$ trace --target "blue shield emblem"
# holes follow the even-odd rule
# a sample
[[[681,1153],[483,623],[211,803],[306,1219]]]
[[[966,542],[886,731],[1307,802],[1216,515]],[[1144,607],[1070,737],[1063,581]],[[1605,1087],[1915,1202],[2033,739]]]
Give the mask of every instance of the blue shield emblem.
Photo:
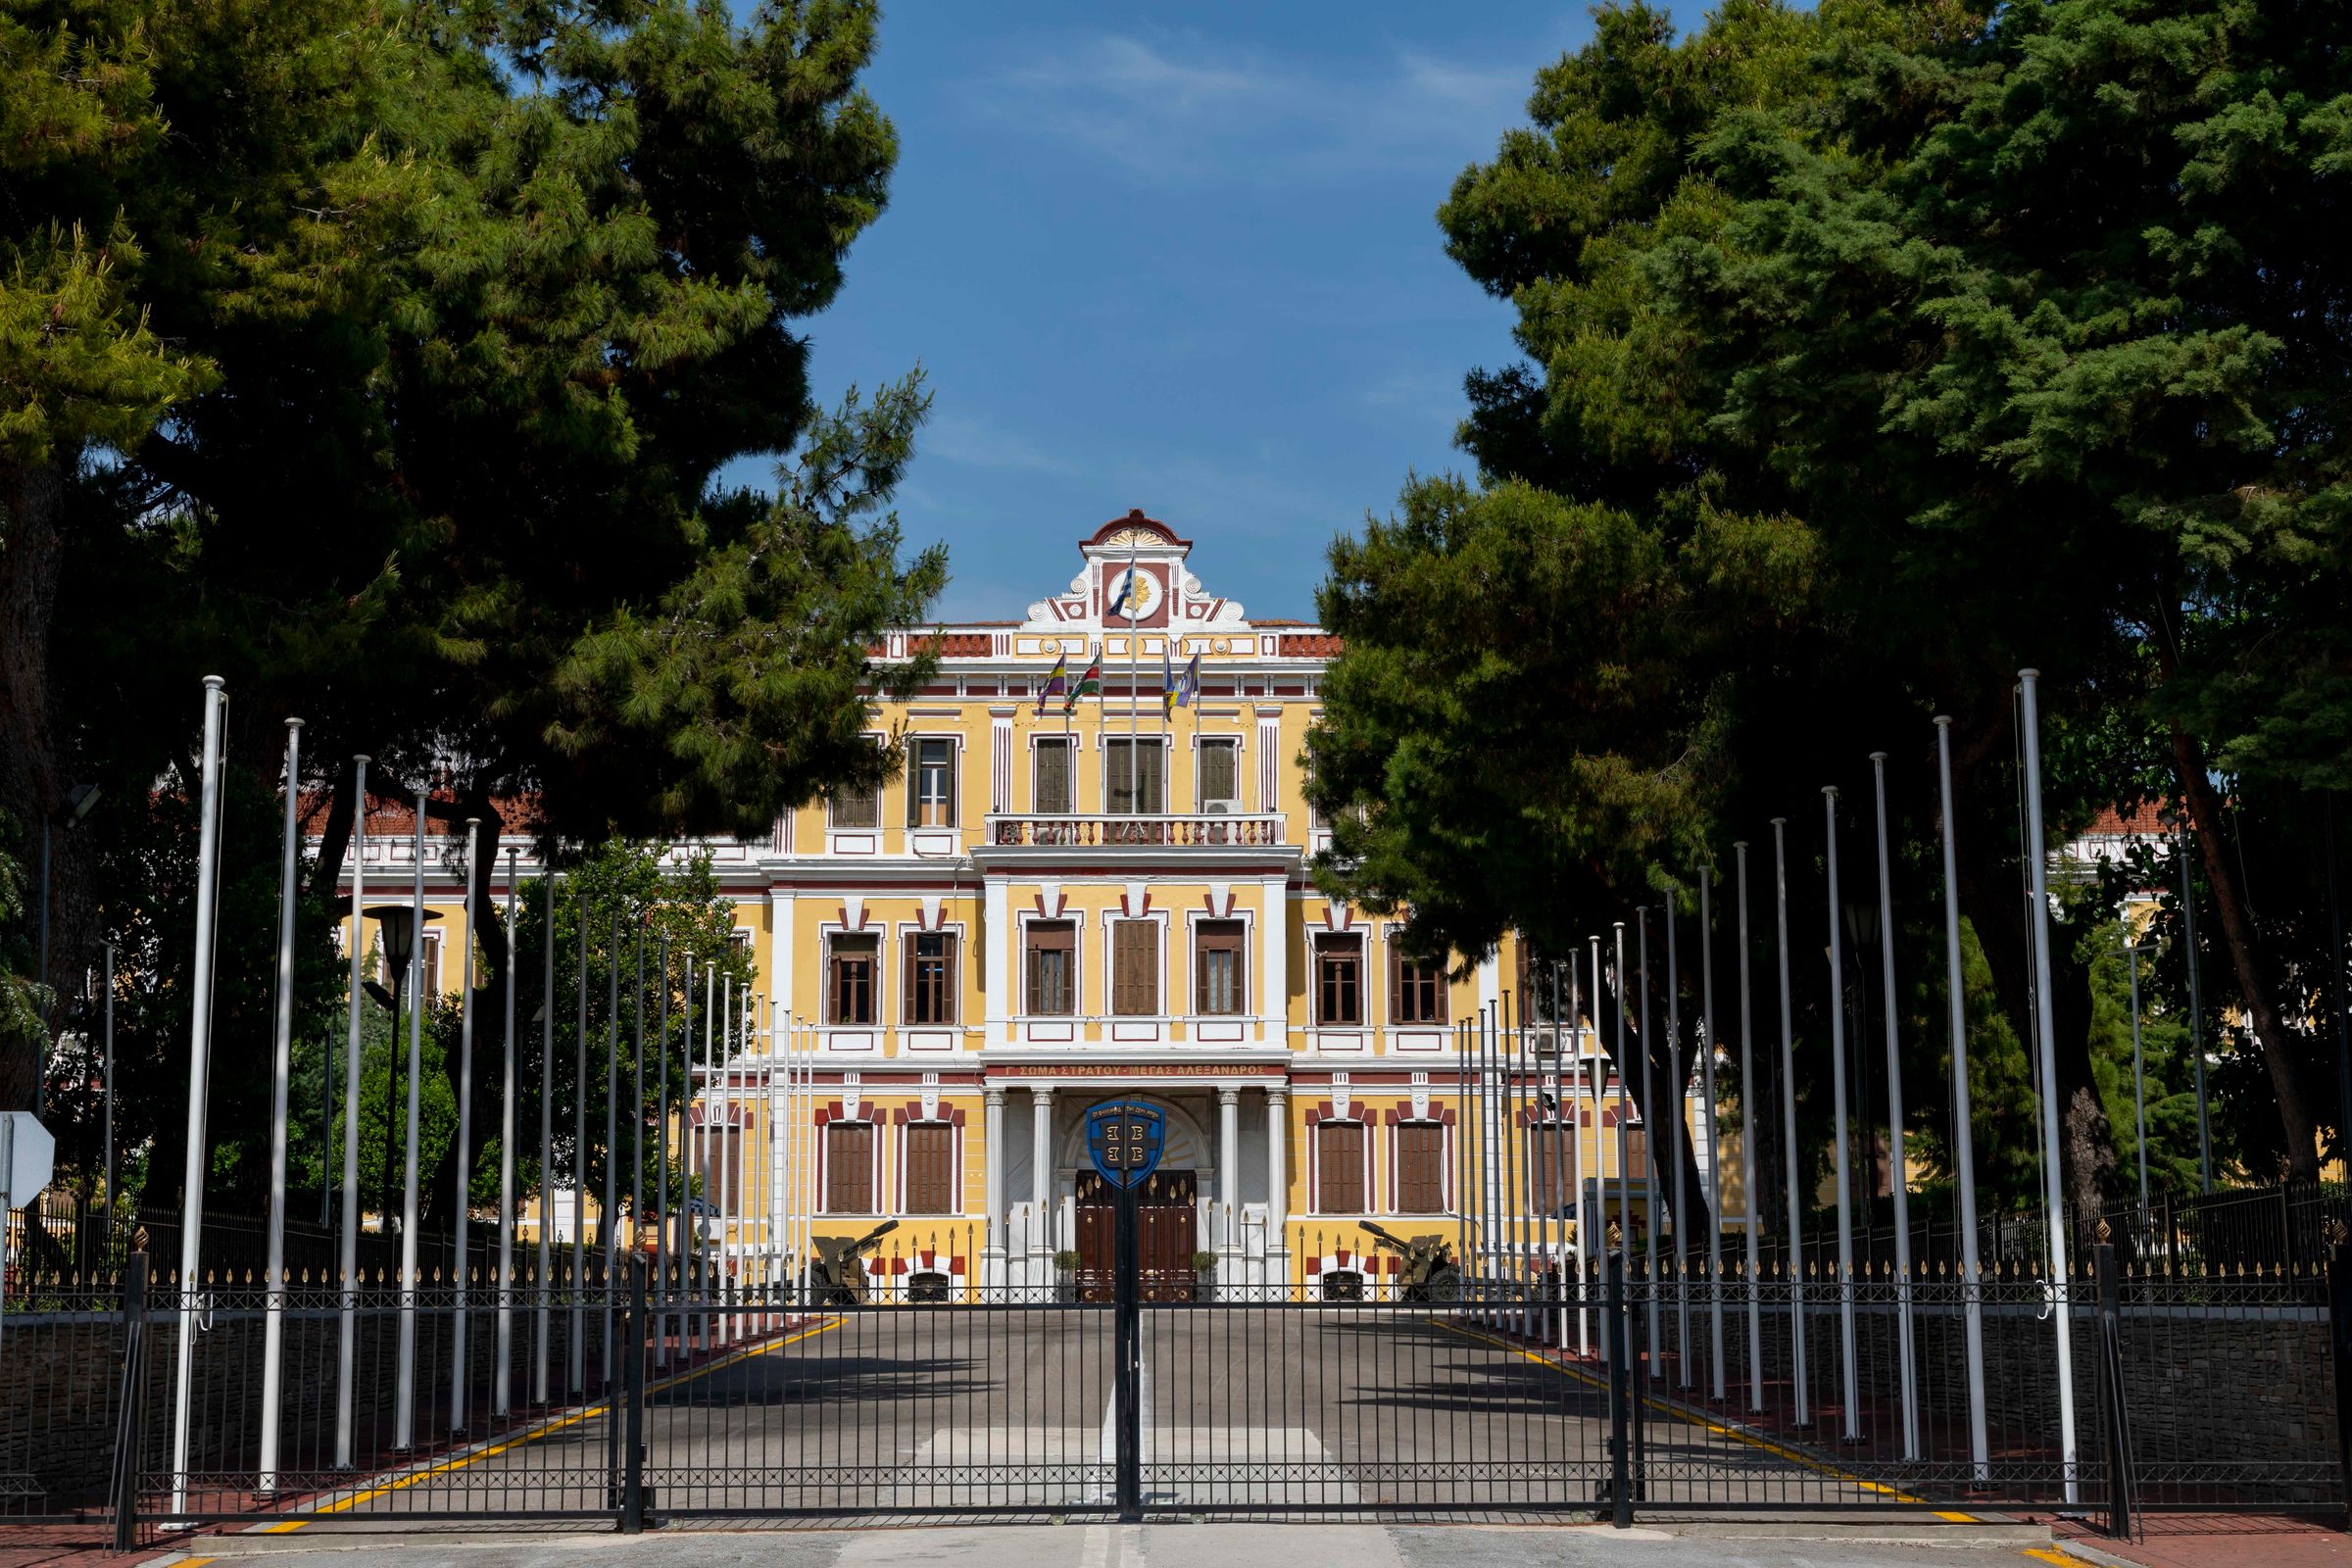
[[[1093,1163],[1105,1182],[1117,1189],[1132,1189],[1142,1184],[1157,1167],[1164,1148],[1164,1117],[1158,1109],[1140,1102],[1121,1101],[1095,1106],[1086,1115],[1086,1143]]]

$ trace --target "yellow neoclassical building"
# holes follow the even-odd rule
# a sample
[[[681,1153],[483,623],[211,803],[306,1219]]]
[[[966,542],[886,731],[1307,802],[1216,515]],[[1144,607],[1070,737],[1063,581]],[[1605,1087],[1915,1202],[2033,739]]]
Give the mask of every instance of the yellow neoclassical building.
[[[741,1273],[780,1277],[819,1242],[901,1222],[867,1266],[875,1287],[1047,1286],[1105,1262],[1110,1233],[1080,1131],[1086,1109],[1111,1098],[1145,1099],[1165,1112],[1169,1138],[1143,1227],[1146,1269],[1161,1279],[1342,1289],[1394,1272],[1361,1222],[1520,1259],[1565,1258],[1623,1152],[1607,1066],[1585,1032],[1513,1031],[1482,1079],[1460,1037],[1481,1016],[1515,1022],[1520,954],[1511,941],[1455,975],[1403,957],[1389,922],[1323,898],[1304,871],[1327,836],[1300,793],[1302,745],[1337,638],[1298,622],[1254,620],[1187,568],[1192,542],[1137,511],[1079,541],[1077,574],[1019,620],[891,631],[877,653],[886,662],[935,652],[938,674],[917,696],[873,710],[874,735],[904,738],[906,771],[876,792],[838,796],[786,814],[766,841],[710,846],[758,976],[684,1120],[714,1230]],[[1685,1108],[1702,1169],[1708,1156],[1693,1101]]]

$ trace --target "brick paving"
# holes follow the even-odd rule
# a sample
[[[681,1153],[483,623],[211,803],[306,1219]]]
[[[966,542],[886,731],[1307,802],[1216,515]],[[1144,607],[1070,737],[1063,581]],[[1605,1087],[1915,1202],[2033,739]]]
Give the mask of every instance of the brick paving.
[[[2143,1515],[2138,1540],[2113,1541],[2078,1521],[2051,1519],[2053,1537],[2064,1544],[2078,1543],[2108,1557],[2151,1568],[2352,1568],[2352,1538],[2334,1524],[2306,1518],[2234,1514],[2156,1514]]]

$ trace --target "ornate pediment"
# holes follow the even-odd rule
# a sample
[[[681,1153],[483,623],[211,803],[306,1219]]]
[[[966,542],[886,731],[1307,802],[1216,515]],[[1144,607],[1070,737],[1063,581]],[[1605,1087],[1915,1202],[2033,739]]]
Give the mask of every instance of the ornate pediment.
[[[1085,565],[1063,593],[1030,605],[1023,630],[1099,632],[1133,625],[1140,630],[1176,632],[1248,630],[1248,622],[1240,605],[1206,592],[1185,564],[1193,543],[1136,508],[1123,517],[1111,519],[1079,543]]]

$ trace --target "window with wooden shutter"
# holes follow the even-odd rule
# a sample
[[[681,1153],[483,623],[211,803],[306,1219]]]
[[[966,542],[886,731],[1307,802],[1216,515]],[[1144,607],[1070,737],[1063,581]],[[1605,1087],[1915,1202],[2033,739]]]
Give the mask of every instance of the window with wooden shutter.
[[[740,1128],[713,1121],[703,1128],[700,1140],[702,1198],[715,1206],[722,1192],[732,1195],[740,1192],[744,1171],[739,1161],[742,1140]]]
[[[1156,922],[1146,920],[1121,920],[1111,923],[1112,1014],[1127,1016],[1154,1016],[1158,1014],[1158,928]]]
[[[1444,1161],[1444,1129],[1441,1123],[1429,1121],[1399,1123],[1396,1134],[1396,1151],[1398,1165],[1398,1213],[1437,1213],[1445,1211]]]
[[[908,826],[952,826],[955,820],[955,743],[945,739],[916,739],[909,748]]]
[[[844,1122],[829,1124],[826,1129],[826,1211],[844,1214],[867,1214],[876,1211],[873,1173],[875,1130],[871,1123]]]
[[[1316,1022],[1323,1026],[1359,1025],[1362,1021],[1362,939],[1360,935],[1327,936],[1316,943]]]
[[[1364,1212],[1364,1170],[1365,1129],[1360,1123],[1324,1122],[1316,1127],[1318,1193],[1318,1211],[1327,1214],[1355,1214]]]
[[[1195,927],[1196,1012],[1204,1015],[1232,1015],[1244,1012],[1242,981],[1245,926],[1240,920],[1199,921]]]
[[[956,1211],[954,1172],[955,1127],[945,1122],[917,1123],[906,1126],[906,1194],[904,1210],[911,1214],[948,1214]]]
[[[1104,739],[1106,811],[1111,814],[1158,814],[1165,810],[1162,741],[1155,737],[1114,737]]]
[[[835,934],[829,942],[827,975],[827,1016],[830,1023],[846,1025],[871,1025],[875,1020],[879,938],[875,934]]]
[[[835,829],[870,829],[879,827],[881,808],[881,790],[878,783],[869,785],[849,785],[836,789],[830,797],[831,823]]]
[[[1578,1128],[1570,1121],[1546,1121],[1534,1124],[1528,1130],[1524,1168],[1528,1171],[1534,1211],[1540,1215],[1555,1216],[1574,1208]]]
[[[1033,811],[1042,814],[1067,814],[1075,811],[1073,793],[1072,747],[1068,739],[1056,737],[1037,741],[1033,750]]]
[[[917,933],[906,940],[905,1021],[910,1024],[947,1025],[956,1021],[956,939],[953,933]]]
[[[1030,1015],[1066,1016],[1076,1012],[1077,982],[1074,922],[1065,921],[1038,921],[1026,925],[1026,1010]]]
[[[1446,987],[1443,965],[1425,963],[1403,956],[1391,943],[1392,1022],[1397,1024],[1444,1024],[1446,1020]]]
[[[1208,810],[1213,803],[1222,803],[1234,810],[1239,808],[1239,749],[1237,741],[1229,739],[1204,739],[1199,742],[1197,754],[1197,777],[1199,809]]]

